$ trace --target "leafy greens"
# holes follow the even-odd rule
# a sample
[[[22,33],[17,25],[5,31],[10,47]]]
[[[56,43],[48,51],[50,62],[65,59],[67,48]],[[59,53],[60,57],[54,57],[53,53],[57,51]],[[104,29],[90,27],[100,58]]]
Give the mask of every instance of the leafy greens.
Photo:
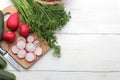
[[[55,33],[57,30],[61,30],[65,24],[69,21],[70,17],[70,13],[67,13],[64,8],[64,5],[62,4],[53,4],[55,5],[45,4],[39,3],[33,0],[11,0],[17,9],[20,15],[21,20],[23,23],[27,23],[29,26],[31,31],[42,38],[42,40],[46,40],[48,45],[53,49],[54,49],[54,53],[53,53],[54,55],[59,57],[60,55],[60,47],[57,43],[57,36],[56,38]]]

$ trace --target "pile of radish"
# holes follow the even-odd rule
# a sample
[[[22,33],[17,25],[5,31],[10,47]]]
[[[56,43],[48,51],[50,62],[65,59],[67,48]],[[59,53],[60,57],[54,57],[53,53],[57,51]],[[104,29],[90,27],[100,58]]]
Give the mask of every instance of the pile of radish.
[[[28,62],[33,62],[36,58],[38,56],[42,55],[42,48],[40,46],[39,40],[37,40],[33,37],[35,36],[30,35],[29,36],[25,38],[21,36],[17,38],[17,41],[15,45],[11,47],[13,48],[11,48],[12,53],[18,56],[18,58],[23,59],[23,58]]]
[[[7,18],[6,25],[8,29],[7,31],[5,30],[4,29],[3,36],[3,40],[7,41],[9,44],[15,41],[13,40],[16,40],[16,43],[13,47],[12,45],[11,51],[14,55],[18,55],[16,56],[21,59],[25,59],[27,62],[31,62],[35,60],[37,57],[38,56],[42,55],[42,48],[40,47],[39,40],[36,40],[33,35],[30,35],[30,30],[28,25],[20,22],[19,18],[19,14],[17,13],[13,13],[13,15],[12,13],[8,19]],[[18,31],[20,36],[18,37],[17,37],[15,32]]]
[[[6,31],[6,29],[3,33],[3,39],[8,42],[13,42],[15,40],[16,36],[15,31],[17,31],[18,29],[19,34],[24,37],[27,37],[29,35],[30,31],[29,26],[26,24],[21,23],[20,25],[19,14],[17,13],[13,13],[13,15],[12,13],[8,19],[7,18],[6,25],[9,30]]]

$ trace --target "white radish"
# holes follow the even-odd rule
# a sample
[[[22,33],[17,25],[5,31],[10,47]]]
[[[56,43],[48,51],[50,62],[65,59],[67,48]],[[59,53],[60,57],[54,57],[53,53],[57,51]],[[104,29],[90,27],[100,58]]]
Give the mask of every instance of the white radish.
[[[19,58],[24,58],[26,54],[26,51],[24,50],[19,50],[18,55]]]
[[[29,52],[34,52],[35,50],[35,45],[32,43],[27,43],[26,46],[26,50]]]
[[[32,43],[36,46],[40,46],[40,41],[38,40],[36,40]]]
[[[34,41],[34,37],[31,35],[30,34],[27,38],[27,40],[30,44],[31,43]]]
[[[27,62],[31,62],[35,60],[36,58],[36,56],[32,53],[27,53],[25,57],[25,59]]]
[[[26,39],[23,37],[21,36],[17,38],[17,41],[22,40],[26,42]]]
[[[36,47],[35,52],[34,50],[34,54],[38,56],[42,55],[42,48],[40,47]]]
[[[17,54],[19,50],[15,44],[11,49],[11,50],[13,54]]]
[[[20,49],[24,49],[26,45],[26,42],[22,40],[19,40],[17,43],[17,47]]]

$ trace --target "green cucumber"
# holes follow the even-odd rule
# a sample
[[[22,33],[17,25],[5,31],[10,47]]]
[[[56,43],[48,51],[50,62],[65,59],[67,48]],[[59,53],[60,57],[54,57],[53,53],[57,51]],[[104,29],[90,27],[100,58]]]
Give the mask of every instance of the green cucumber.
[[[0,56],[0,69],[2,69],[6,67],[7,66],[7,62]]]
[[[4,27],[4,17],[2,11],[0,11],[0,40],[2,40],[2,38]]]
[[[0,80],[16,80],[16,76],[14,74],[7,71],[5,71],[1,69],[0,70]]]

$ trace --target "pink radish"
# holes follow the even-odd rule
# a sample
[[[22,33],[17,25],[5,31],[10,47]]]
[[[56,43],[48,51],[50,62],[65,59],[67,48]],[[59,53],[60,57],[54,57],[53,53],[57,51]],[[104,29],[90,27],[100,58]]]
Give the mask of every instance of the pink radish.
[[[3,34],[3,39],[9,42],[13,42],[15,40],[16,36],[14,32],[9,31],[5,31]]]
[[[35,50],[35,45],[32,43],[27,43],[26,46],[26,50],[29,52],[34,52]]]
[[[21,36],[17,38],[17,41],[22,40],[26,42],[26,39],[23,37]]]
[[[25,57],[25,59],[27,62],[31,62],[35,60],[36,56],[32,53],[27,53]]]
[[[24,58],[26,54],[26,51],[24,50],[19,50],[18,53],[18,57],[20,58]]]
[[[7,23],[6,23],[8,28],[11,30],[16,30],[18,28],[19,24],[19,20],[18,13],[14,13],[11,15],[10,16],[7,21]]]
[[[34,50],[34,54],[38,56],[42,55],[42,48],[40,47],[36,47],[35,52]]]
[[[40,41],[38,40],[36,40],[32,43],[36,46],[40,46]]]
[[[19,40],[16,45],[18,45],[16,46],[20,49],[24,49],[26,45],[25,41],[21,40]]]
[[[31,35],[30,34],[27,38],[28,43],[29,42],[33,42],[34,41],[34,37]]]
[[[30,32],[29,26],[26,24],[21,24],[19,28],[19,32],[21,36],[27,37],[29,34],[29,30]]]
[[[19,50],[16,45],[12,47],[11,50],[13,54],[17,54]]]

